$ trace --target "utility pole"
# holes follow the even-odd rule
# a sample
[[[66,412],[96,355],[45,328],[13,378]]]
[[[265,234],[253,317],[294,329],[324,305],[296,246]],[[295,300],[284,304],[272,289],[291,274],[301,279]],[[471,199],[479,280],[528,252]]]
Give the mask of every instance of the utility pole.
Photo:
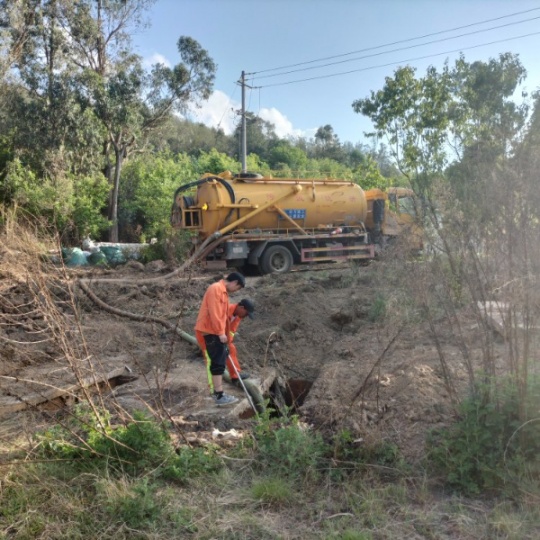
[[[246,159],[247,153],[246,112],[245,107],[245,89],[246,85],[245,80],[245,71],[242,71],[241,76],[241,97],[242,107],[241,112],[242,130],[241,157],[242,173],[246,173],[247,171]]]
[[[245,71],[242,71],[240,80],[237,83],[241,85],[241,102],[242,100],[240,115],[241,113],[241,131],[242,135],[241,144],[241,155],[242,173],[247,173],[246,157],[247,159],[247,137],[246,118],[245,95],[245,91],[246,87],[252,89],[256,89],[261,87],[250,86],[246,82],[246,74]],[[255,73],[249,73],[247,75],[252,75]]]

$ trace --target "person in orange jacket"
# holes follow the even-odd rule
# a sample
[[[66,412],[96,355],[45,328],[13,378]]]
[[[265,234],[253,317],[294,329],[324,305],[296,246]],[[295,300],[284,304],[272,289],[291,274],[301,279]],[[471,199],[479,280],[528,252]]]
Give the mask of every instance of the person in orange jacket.
[[[226,278],[214,283],[207,288],[200,307],[195,327],[195,333],[198,342],[205,354],[209,384],[216,405],[228,405],[239,401],[235,397],[224,393],[222,381],[228,356],[229,326],[228,308],[229,304],[229,293],[237,292],[245,286],[245,279],[243,275],[237,272],[231,272]]]
[[[253,319],[255,315],[253,315],[255,307],[252,301],[248,299],[243,299],[236,304],[230,304],[228,309],[229,319],[229,355],[226,364],[229,373],[233,384],[238,384],[238,376],[243,380],[249,378],[249,374],[241,371],[237,356],[237,350],[233,341],[238,328],[242,320],[247,317]]]

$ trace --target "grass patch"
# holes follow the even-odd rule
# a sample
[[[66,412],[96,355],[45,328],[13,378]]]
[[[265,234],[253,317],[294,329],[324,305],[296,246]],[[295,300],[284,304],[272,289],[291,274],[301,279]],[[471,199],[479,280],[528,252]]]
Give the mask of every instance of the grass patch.
[[[252,496],[261,503],[278,506],[284,505],[292,501],[294,497],[293,490],[289,482],[282,478],[273,477],[271,478],[264,478],[254,482],[251,489]]]

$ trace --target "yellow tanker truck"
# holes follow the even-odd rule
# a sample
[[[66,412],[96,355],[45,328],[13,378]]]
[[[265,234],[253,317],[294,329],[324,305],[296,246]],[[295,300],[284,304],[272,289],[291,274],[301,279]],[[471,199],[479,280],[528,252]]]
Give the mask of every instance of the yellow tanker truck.
[[[288,272],[294,264],[355,259],[373,259],[378,248],[388,238],[400,234],[396,223],[396,215],[390,220],[389,195],[379,189],[364,191],[354,182],[334,180],[278,178],[274,179],[248,173],[234,176],[227,172],[217,175],[205,175],[196,181],[179,187],[175,192],[171,220],[173,226],[192,232],[198,260],[208,267],[217,268],[257,266],[262,274]]]

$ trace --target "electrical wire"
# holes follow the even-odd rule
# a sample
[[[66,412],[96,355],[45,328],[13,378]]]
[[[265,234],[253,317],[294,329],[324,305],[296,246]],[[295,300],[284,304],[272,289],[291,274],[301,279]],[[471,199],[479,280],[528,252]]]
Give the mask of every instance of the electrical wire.
[[[366,48],[350,52],[332,56],[325,57],[313,60],[271,68],[250,73],[245,73],[248,75],[254,75],[271,71],[276,71],[329,60],[342,57],[378,49],[429,37],[455,31],[480,25],[531,12],[539,10],[540,7],[517,12],[506,15],[460,26],[415,37]]]
[[[445,38],[430,41],[405,47],[402,47],[350,59],[342,60],[316,66],[307,67],[279,73],[266,75],[257,78],[261,79],[286,75],[298,72],[312,70],[331,66],[365,59],[392,53],[424,46],[460,38],[494,30],[539,19],[540,19],[540,15],[536,17],[524,20],[475,31]]]
[[[219,130],[225,116],[225,115],[229,110],[229,105],[227,105],[217,125],[216,126],[216,130]],[[232,101],[234,97],[234,95],[237,89],[237,85],[235,85],[233,89],[233,91],[230,97],[230,101]]]
[[[263,85],[260,88],[265,88],[281,86],[297,83],[334,77],[359,72],[371,70],[389,66],[421,60],[440,56],[477,48],[513,40],[520,39],[540,34],[540,31],[509,38],[502,39],[467,47],[463,47],[439,53],[431,54],[423,56],[391,62],[384,64],[362,68],[341,72],[325,75],[317,76],[278,83]]]

